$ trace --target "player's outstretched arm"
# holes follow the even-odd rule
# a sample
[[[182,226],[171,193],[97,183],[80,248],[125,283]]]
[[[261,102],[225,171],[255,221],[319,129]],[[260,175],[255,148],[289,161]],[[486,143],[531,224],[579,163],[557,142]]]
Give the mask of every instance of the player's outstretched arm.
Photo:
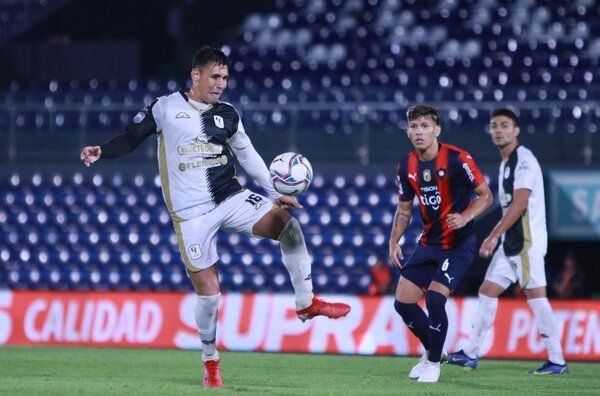
[[[85,166],[89,167],[99,159],[100,159],[102,151],[100,146],[87,146],[82,149],[82,151],[79,158],[83,161]]]
[[[284,197],[274,189],[270,176],[270,173],[262,158],[255,149],[252,144],[248,142],[248,144],[241,148],[231,145],[232,150],[242,167],[246,172],[269,196],[273,200],[284,209],[290,207],[298,208],[298,203],[295,199],[291,200],[287,199],[283,199]]]

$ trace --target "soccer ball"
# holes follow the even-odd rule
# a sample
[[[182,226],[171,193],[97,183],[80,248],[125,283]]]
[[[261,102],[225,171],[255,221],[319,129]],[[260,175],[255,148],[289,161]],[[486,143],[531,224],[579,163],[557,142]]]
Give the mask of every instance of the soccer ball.
[[[295,196],[300,194],[307,190],[311,183],[313,178],[313,171],[310,162],[301,154],[293,152],[287,152],[277,156],[272,162],[269,168],[274,188],[281,194],[289,196]]]

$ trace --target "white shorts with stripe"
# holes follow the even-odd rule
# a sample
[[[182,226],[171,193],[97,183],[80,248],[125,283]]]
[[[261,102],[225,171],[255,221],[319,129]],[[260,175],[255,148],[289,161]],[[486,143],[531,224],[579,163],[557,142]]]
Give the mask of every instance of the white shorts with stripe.
[[[519,285],[525,289],[529,289],[546,286],[546,282],[544,252],[532,247],[518,255],[514,256],[506,256],[503,248],[501,245],[493,256],[486,273],[485,279],[500,285],[505,289],[515,282],[519,281]]]
[[[216,237],[217,231],[222,230],[229,232],[238,232],[251,237],[260,238],[252,233],[253,226],[273,208],[273,203],[270,199],[249,190],[244,190],[225,200],[210,212],[186,221],[174,221],[175,230],[177,234],[180,253],[188,271],[197,272],[214,264],[219,260],[216,243]]]

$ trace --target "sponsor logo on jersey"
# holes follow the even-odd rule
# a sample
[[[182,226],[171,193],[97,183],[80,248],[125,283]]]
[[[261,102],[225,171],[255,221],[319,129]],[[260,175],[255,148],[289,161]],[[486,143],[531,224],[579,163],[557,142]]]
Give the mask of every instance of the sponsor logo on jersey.
[[[526,160],[522,160],[518,165],[518,166],[517,170],[522,171],[529,170],[529,166]]]
[[[438,175],[441,179],[442,178],[445,176],[446,172],[446,170],[444,169],[439,169],[438,171]]]
[[[209,138],[207,134],[203,132],[201,132],[201,133],[197,135],[196,140],[197,142],[202,143],[207,143],[209,140]]]
[[[435,191],[434,192],[432,189],[433,193],[425,193],[421,194],[420,199],[422,205],[427,206],[431,206],[434,210],[438,210],[440,206],[441,202],[441,196],[438,191],[436,186],[435,188],[434,186]],[[423,188],[420,189],[423,190]]]
[[[268,203],[264,201],[263,201],[256,203],[254,206],[255,210],[259,210],[260,208],[266,204]]]
[[[467,163],[463,163],[462,166],[464,170],[465,170],[470,181],[473,182],[474,180],[474,176],[468,164]]]
[[[185,155],[206,154],[210,155],[211,154],[221,154],[223,151],[223,146],[217,144],[209,143],[194,143],[194,144],[178,146],[177,150],[180,155]]]
[[[408,177],[410,179],[414,179],[412,180],[416,181],[416,177],[417,173],[411,174],[409,172]]]
[[[423,179],[427,182],[431,181],[431,171],[429,169],[425,169],[423,172]]]
[[[215,158],[202,159],[197,161],[191,162],[181,163],[178,165],[178,169],[183,172],[187,170],[198,168],[210,168],[225,165],[228,163],[228,159],[226,155],[222,155],[222,156]]]
[[[221,116],[215,115],[214,118],[215,125],[219,128],[223,129],[224,127],[224,121],[222,117]]]
[[[145,112],[141,111],[134,116],[133,121],[136,124],[138,124],[142,122],[146,115]]]
[[[185,112],[180,112],[178,113],[177,113],[175,117],[176,119],[180,119],[183,118],[188,119],[190,118],[189,114],[188,114]]]
[[[245,202],[246,202],[254,206],[255,210],[259,210],[260,208],[261,207],[267,203],[265,199],[261,196],[257,194],[251,194],[246,198]]]
[[[402,185],[400,176],[397,176],[397,181],[399,192],[400,195],[404,195],[403,185],[402,187]]]

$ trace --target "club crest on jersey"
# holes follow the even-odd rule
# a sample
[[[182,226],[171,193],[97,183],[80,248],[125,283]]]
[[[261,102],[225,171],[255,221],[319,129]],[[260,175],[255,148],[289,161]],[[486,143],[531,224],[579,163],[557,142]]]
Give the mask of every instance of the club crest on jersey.
[[[222,117],[217,115],[215,115],[214,118],[215,125],[219,128],[224,128],[224,121]]]
[[[504,179],[508,179],[510,176],[510,167],[507,166],[504,171]]]
[[[190,118],[189,114],[188,114],[185,112],[180,112],[176,114],[175,118],[178,119],[184,118],[188,119]]]
[[[429,169],[425,169],[423,172],[423,179],[427,182],[431,181],[431,171]]]

